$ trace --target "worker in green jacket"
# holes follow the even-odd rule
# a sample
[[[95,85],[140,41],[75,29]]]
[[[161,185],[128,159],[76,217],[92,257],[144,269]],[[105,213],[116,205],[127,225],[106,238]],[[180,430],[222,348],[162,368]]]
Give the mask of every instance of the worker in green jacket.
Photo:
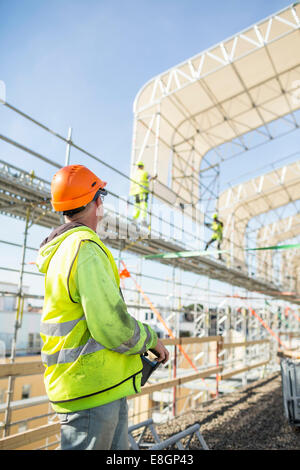
[[[41,325],[42,349],[42,361],[45,366],[45,386],[50,401],[61,422],[61,450],[128,449],[128,417],[126,396],[140,392],[142,364],[140,355],[152,347],[157,353],[159,363],[168,361],[168,353],[153,329],[137,320],[128,313],[119,285],[120,281],[117,267],[111,253],[96,234],[96,226],[103,216],[102,199],[106,193],[104,182],[83,165],[71,165],[61,169],[55,174],[51,186],[53,210],[64,213],[66,223],[53,231],[41,245],[37,260],[38,269],[45,274],[45,294]]]
[[[152,178],[144,168],[144,164],[141,160],[136,163],[137,169],[133,179],[131,183],[130,191],[130,195],[134,197],[134,206],[135,210],[134,213],[133,218],[136,222],[141,215],[141,223],[143,226],[147,226],[147,212],[148,208],[149,186],[149,182],[153,179],[157,178],[157,174]]]
[[[210,240],[210,241],[206,243],[205,250],[206,251],[211,244],[215,242],[217,242],[217,249],[221,251],[221,243],[223,239],[223,222],[218,218],[218,214],[214,213],[216,214],[213,214],[213,220],[212,224],[204,224],[209,227],[213,230],[213,233]],[[223,259],[220,252],[218,256],[218,257],[218,258],[223,261]]]

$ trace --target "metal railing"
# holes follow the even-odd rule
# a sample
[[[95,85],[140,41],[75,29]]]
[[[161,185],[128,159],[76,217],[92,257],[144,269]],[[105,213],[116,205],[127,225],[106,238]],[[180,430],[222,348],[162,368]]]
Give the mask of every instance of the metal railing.
[[[140,393],[128,397],[129,403],[129,418],[133,425],[145,420],[145,416],[138,413],[140,400],[146,399],[152,403],[156,393],[161,393],[155,398],[162,400],[160,407],[164,406],[169,412],[166,419],[171,419],[194,408],[202,405],[205,401],[213,399],[223,394],[220,390],[222,382],[226,385],[228,378],[236,377],[240,382],[240,386],[244,385],[241,376],[250,371],[255,371],[258,378],[264,373],[271,373],[275,370],[272,364],[270,341],[266,340],[243,342],[225,342],[221,336],[215,337],[163,339],[164,343],[171,351],[169,364],[162,368],[157,376],[142,388]],[[26,448],[34,448],[34,442],[40,442],[40,446],[46,447],[41,441],[55,435],[59,434],[60,425],[52,413],[37,413],[37,418],[51,419],[53,421],[17,434],[7,433],[6,437],[0,439],[0,450]],[[29,362],[21,362],[0,364],[0,379],[11,377],[18,378],[25,376],[42,375],[44,367],[40,361],[33,361]],[[247,363],[247,356],[243,357],[244,364],[243,368],[238,364],[232,364],[224,359],[220,361],[223,351],[232,351],[237,348],[241,348],[245,352],[247,348],[255,347],[256,343],[267,347],[267,356],[262,362],[263,356],[253,358]],[[31,405],[28,409],[28,422],[31,426],[34,421],[34,411]],[[186,359],[180,353],[179,346],[185,350],[195,368],[194,370]],[[151,406],[143,407],[144,411],[143,415],[147,414],[146,419],[153,419],[151,415]],[[207,344],[214,346],[199,358],[199,352],[204,352]],[[44,398],[44,406],[49,406],[45,397],[37,397],[37,403],[40,398]],[[16,420],[9,423],[8,428],[21,421]],[[23,408],[29,404],[28,400],[24,400]],[[168,396],[163,394],[168,390],[172,392]],[[188,347],[193,346],[197,348],[193,351]],[[49,448],[54,444],[49,439]],[[212,362],[214,356],[214,363],[209,364],[208,359]],[[185,390],[182,396],[180,390]]]

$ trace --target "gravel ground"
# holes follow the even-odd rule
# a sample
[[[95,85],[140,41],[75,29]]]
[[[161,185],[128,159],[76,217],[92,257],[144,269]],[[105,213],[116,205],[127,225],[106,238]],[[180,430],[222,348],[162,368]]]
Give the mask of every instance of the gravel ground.
[[[273,375],[256,382],[236,392],[220,397],[202,408],[196,409],[165,424],[155,426],[160,437],[164,440],[196,423],[200,423],[200,431],[210,450],[300,450],[300,432],[291,426],[285,417],[283,407],[281,376],[279,372]],[[198,439],[193,438],[188,449],[201,449]]]

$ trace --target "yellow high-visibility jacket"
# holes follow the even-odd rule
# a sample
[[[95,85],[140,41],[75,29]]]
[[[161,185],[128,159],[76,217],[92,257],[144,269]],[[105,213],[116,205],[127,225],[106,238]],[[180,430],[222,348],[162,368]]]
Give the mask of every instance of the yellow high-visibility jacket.
[[[223,238],[223,224],[216,221],[213,221],[211,227],[213,231],[212,238],[212,239],[219,240],[221,241]]]
[[[46,368],[44,377],[47,394],[54,410],[63,413],[76,411],[102,405],[140,391],[142,364],[140,354],[157,345],[157,334],[148,326],[138,321],[128,313],[119,288],[119,277],[118,270],[111,253],[93,230],[85,226],[79,226],[63,232],[40,248],[37,263],[39,270],[45,274],[45,294],[41,327],[41,336],[43,341],[42,360]]]
[[[148,172],[143,169],[137,169],[136,173],[135,174],[131,183],[130,191],[130,195],[135,196],[133,195],[148,193],[149,191],[149,176]]]

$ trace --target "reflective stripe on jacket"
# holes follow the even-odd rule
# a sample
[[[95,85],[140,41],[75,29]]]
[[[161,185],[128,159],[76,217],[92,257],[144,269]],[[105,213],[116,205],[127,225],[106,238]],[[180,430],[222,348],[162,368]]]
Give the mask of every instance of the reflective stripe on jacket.
[[[130,195],[133,195],[147,193],[149,192],[149,177],[148,172],[142,169],[137,169],[137,170],[134,177],[132,182],[131,183],[130,191]]]
[[[119,277],[118,270],[111,253],[101,241],[94,231],[84,225],[70,230],[56,237],[40,249],[37,264],[40,271],[45,273],[45,294],[41,328],[41,336],[43,341],[42,360],[45,366],[45,387],[55,412],[70,412],[102,405],[140,391],[141,372],[142,366],[140,354],[157,345],[157,335],[150,327],[138,321],[128,313],[119,288]]]

